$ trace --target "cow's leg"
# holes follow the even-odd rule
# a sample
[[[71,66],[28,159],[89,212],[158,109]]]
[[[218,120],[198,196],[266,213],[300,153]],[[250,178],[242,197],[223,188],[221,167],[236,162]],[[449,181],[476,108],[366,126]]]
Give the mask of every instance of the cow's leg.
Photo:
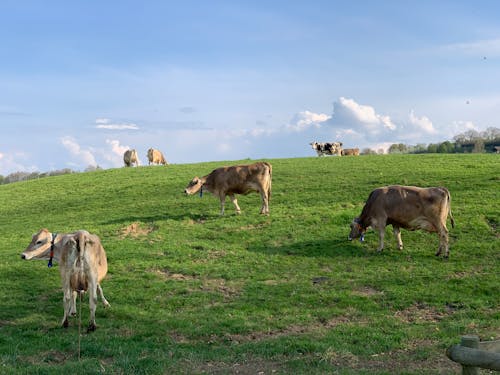
[[[381,252],[383,250],[384,246],[385,227],[386,226],[378,226],[379,236],[379,246],[377,250],[377,252]]]
[[[87,330],[87,332],[95,331],[96,327],[95,318],[95,314],[97,302],[97,282],[93,282],[89,283],[89,289],[88,287],[89,297],[89,301],[90,319],[89,324]]]
[[[68,322],[68,318],[70,314],[72,301],[72,292],[69,285],[65,287],[64,286],[63,302],[64,310],[64,314],[62,322],[62,327],[67,328],[69,323]]]
[[[235,207],[237,214],[240,214],[241,212],[241,210],[237,202],[237,199],[234,194],[230,194],[229,196],[231,201]]]
[[[440,228],[438,229],[439,241],[439,247],[437,252],[436,255],[437,256],[441,255],[444,249],[444,258],[448,258],[449,256],[449,248],[448,231],[445,225],[440,225]]]
[[[100,296],[103,303],[104,307],[110,307],[110,305],[108,301],[106,299],[103,293],[102,286],[101,288],[100,284],[97,284],[97,290]]]
[[[269,214],[269,188],[265,189],[266,188],[262,188],[260,191],[262,202],[262,207],[260,213],[263,214]]]
[[[222,216],[224,215],[225,201],[225,194],[221,193],[219,196],[221,205],[221,210],[220,215]]]
[[[70,313],[71,316],[75,316],[77,313],[76,304],[77,292],[75,291],[73,291],[72,294],[71,304]]]
[[[398,249],[401,250],[403,249],[403,243],[401,237],[400,228],[398,227],[393,227],[393,232],[397,241]]]

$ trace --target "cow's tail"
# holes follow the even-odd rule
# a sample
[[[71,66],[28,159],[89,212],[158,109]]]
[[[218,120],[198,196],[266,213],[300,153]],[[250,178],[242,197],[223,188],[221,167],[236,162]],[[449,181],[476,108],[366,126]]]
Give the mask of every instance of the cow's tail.
[[[85,252],[86,234],[83,232],[78,232],[76,238],[76,248],[77,254],[74,265],[74,271],[73,275],[72,286],[73,290],[79,291],[86,291],[88,288],[88,282],[85,271]]]
[[[269,202],[271,198],[272,186],[272,165],[268,163],[265,164],[268,166],[269,179],[268,190],[268,200]]]
[[[454,229],[455,223],[452,213],[451,208],[451,196],[448,190],[446,189],[447,196],[448,210],[448,216],[450,217],[452,229],[453,227]]]

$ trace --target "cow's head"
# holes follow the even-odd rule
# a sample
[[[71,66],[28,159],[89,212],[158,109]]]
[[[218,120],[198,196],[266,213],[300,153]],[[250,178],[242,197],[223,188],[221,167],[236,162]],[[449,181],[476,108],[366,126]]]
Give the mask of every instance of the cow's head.
[[[362,228],[364,227],[360,224],[360,222],[359,218],[355,218],[351,223],[350,226],[351,230],[348,238],[350,241],[357,238],[360,238],[360,242],[364,240],[364,233],[366,232],[366,228]]]
[[[41,229],[38,233],[34,234],[31,242],[25,250],[21,255],[21,258],[26,260],[35,259],[50,259],[50,252],[52,237],[52,233],[45,229]]]
[[[316,142],[311,142],[310,145],[311,145],[313,150],[317,150],[318,148],[318,143]]]
[[[190,195],[197,193],[201,188],[203,184],[203,183],[201,179],[197,177],[194,177],[189,183],[185,189],[184,192],[185,194]]]

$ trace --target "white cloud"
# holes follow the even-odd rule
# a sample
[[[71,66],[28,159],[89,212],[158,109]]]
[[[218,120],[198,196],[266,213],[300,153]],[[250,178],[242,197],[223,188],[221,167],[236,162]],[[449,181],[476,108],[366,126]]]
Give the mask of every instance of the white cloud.
[[[436,131],[431,120],[427,117],[426,116],[418,117],[415,115],[413,110],[411,110],[409,114],[409,124],[414,127],[417,127],[418,129],[430,134],[432,134],[436,133]]]
[[[397,126],[394,124],[389,116],[377,114],[373,107],[359,104],[352,99],[347,99],[341,96],[338,101],[334,102],[333,114],[331,123],[348,129],[356,130],[356,129],[371,133],[372,135],[377,134],[385,130],[396,130]]]
[[[111,140],[107,139],[105,143],[111,147],[111,152],[107,151],[103,152],[103,156],[107,161],[111,163],[113,167],[119,167],[123,165],[123,155],[126,151],[130,149],[130,147],[125,145],[121,145],[119,140]]]
[[[325,114],[320,114],[314,113],[306,110],[298,113],[294,115],[287,127],[288,129],[298,131],[302,131],[308,128],[313,127],[320,127],[320,124],[330,119],[332,117]]]
[[[60,139],[62,145],[75,157],[84,163],[83,167],[92,166],[97,166],[97,164],[94,156],[90,150],[86,150],[82,149],[75,139],[69,136],[67,136]]]
[[[138,125],[133,123],[113,123],[110,119],[104,118],[97,118],[95,121],[95,128],[99,129],[112,130],[138,130],[140,129]]]
[[[135,124],[100,124],[95,126],[97,129],[114,130],[139,130],[139,127]]]

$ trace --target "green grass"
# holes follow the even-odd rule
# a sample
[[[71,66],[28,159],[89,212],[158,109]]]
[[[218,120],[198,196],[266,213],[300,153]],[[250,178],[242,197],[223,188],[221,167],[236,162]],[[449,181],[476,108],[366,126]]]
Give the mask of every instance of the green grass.
[[[367,374],[457,374],[459,367],[444,356],[445,348],[458,342],[461,334],[475,333],[484,339],[500,337],[499,263],[500,161],[497,155],[473,154],[469,155],[402,155],[283,159],[269,160],[273,166],[273,190],[269,216],[259,216],[260,198],[256,193],[239,197],[242,214],[237,216],[228,198],[225,217],[219,217],[219,200],[210,195],[185,197],[182,190],[194,175],[202,176],[217,167],[238,161],[119,169],[61,176],[0,186],[0,256],[0,372],[17,374],[93,373],[154,374],[242,373]],[[19,256],[31,239],[31,235],[43,227],[58,233],[86,229],[99,235],[108,254],[109,272],[102,285],[111,308],[105,310],[99,302],[96,316],[98,331],[81,336],[81,357],[78,361],[78,320],[73,318],[68,329],[59,328],[63,310],[58,268],[48,269],[45,261],[22,261]],[[405,250],[397,250],[392,233],[388,228],[384,253],[376,254],[377,236],[369,231],[365,243],[347,241],[350,220],[359,214],[371,189],[390,184],[445,186],[451,191],[456,228],[450,230],[450,259],[446,261],[434,257],[439,242],[436,234],[402,231]],[[88,317],[88,302],[84,301],[81,318],[85,327]]]

